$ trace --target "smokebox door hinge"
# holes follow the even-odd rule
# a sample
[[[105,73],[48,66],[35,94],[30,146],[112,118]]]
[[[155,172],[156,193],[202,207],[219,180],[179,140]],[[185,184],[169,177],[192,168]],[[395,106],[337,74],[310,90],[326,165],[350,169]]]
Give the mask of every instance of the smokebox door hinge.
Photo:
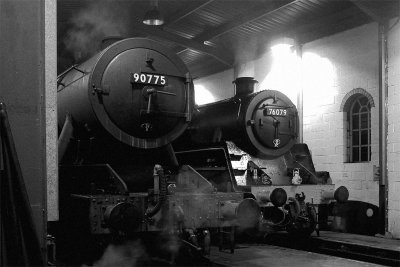
[[[110,91],[111,90],[107,87],[103,88],[99,88],[94,85],[91,87],[93,87],[92,94],[95,95],[95,94],[102,95],[109,95]]]

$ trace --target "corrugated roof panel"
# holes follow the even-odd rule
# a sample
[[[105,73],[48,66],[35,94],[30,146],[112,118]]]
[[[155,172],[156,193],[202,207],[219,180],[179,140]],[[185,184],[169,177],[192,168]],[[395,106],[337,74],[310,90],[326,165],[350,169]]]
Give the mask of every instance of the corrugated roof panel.
[[[315,14],[321,11],[319,9],[320,6],[314,3],[310,2],[301,2],[300,4],[294,5],[293,4],[293,8],[296,8],[297,12],[299,13],[306,9],[310,12]]]
[[[206,26],[216,27],[228,22],[234,19],[239,15],[243,15],[243,10],[249,9],[250,10],[255,6],[260,3],[257,1],[238,1],[232,0],[230,1],[215,1],[211,3],[195,13],[196,16],[193,16],[193,19],[203,21]]]
[[[178,54],[180,58],[184,61],[185,64],[190,64],[197,61],[202,57],[204,57],[204,54],[194,50],[190,49],[185,49],[185,50],[181,52]]]
[[[313,17],[320,16],[327,12],[332,12],[332,8],[336,7],[338,6],[329,5],[328,2],[330,1],[322,0],[318,2],[307,0],[303,0],[301,1],[297,1],[283,7],[274,12],[272,12],[253,21],[244,24],[232,30],[231,33],[236,35],[249,34],[258,34],[264,32],[266,33],[286,28],[297,23],[300,19],[304,21]],[[324,13],[321,11],[325,8]]]
[[[164,30],[167,32],[178,35],[179,36],[189,39],[190,39],[194,38],[195,34],[194,34],[192,29],[186,30],[185,29],[185,28],[178,29],[174,28],[165,28]],[[191,34],[188,33],[192,32],[191,33]]]
[[[311,21],[323,21],[325,17],[333,13],[339,14],[340,11],[350,7],[352,5],[347,1],[338,1],[341,2],[326,0],[300,0],[292,3],[281,8],[276,11],[244,24],[227,32],[223,35],[213,39],[216,43],[223,43],[223,39],[228,38],[239,41],[242,40],[249,40],[253,38],[267,40],[273,36],[282,32],[289,31],[301,24],[307,24]]]
[[[171,49],[176,49],[174,48],[178,47],[176,43],[175,42],[171,42],[166,40],[162,38],[158,38],[154,36],[151,36],[151,39],[158,42],[162,43],[162,45],[167,47]]]
[[[198,10],[194,12],[189,16],[183,18],[170,25],[168,25],[165,29],[186,38],[192,38],[200,34],[205,31],[218,27],[233,20],[238,16],[242,14],[245,9],[250,9],[260,4],[260,1],[239,1],[232,0],[228,1],[214,1]]]
[[[205,76],[228,68],[226,65],[222,64],[214,58],[210,56],[191,49],[187,49],[177,54],[187,66],[194,79],[195,78]]]
[[[212,1],[206,0],[159,0],[159,6],[167,22],[161,29],[173,35],[195,40],[197,36],[206,36],[208,41],[212,41],[217,49],[225,49],[234,53],[241,45],[252,44],[262,44],[279,34],[286,32],[295,32],[301,41],[305,42],[370,21],[367,16],[349,0],[216,0]],[[155,39],[160,41],[176,52],[180,51],[179,55],[190,68],[195,71],[197,75],[208,73],[212,70],[227,68],[226,66],[211,56],[189,49],[183,49],[180,45],[167,41],[160,37]],[[69,27],[69,19],[83,10],[91,3],[100,3],[104,0],[57,0],[57,15],[59,40],[62,41]],[[119,5],[129,11],[129,18],[126,22],[140,23],[141,19],[150,5],[150,0],[112,0]],[[386,9],[392,9],[391,14],[398,10],[398,0],[367,1],[363,4],[377,12],[388,15]],[[142,34],[152,36],[151,31],[136,32],[132,28],[132,35]],[[267,12],[271,9],[276,11]],[[244,19],[248,20],[245,24]]]

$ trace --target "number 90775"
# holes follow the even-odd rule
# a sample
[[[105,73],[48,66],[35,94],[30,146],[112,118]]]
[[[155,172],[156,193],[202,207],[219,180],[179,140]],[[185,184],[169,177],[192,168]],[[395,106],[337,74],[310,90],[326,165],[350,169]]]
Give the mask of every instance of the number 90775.
[[[156,74],[140,73],[131,73],[131,82],[134,83],[148,84],[159,85],[167,85],[168,83],[167,77],[163,75]]]

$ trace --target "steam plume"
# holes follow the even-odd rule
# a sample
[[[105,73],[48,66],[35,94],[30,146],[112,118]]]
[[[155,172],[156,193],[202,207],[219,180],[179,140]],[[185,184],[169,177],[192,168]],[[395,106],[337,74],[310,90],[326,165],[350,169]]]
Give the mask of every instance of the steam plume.
[[[94,267],[128,267],[141,266],[143,265],[143,261],[146,257],[145,250],[138,240],[137,242],[130,242],[126,244],[122,245],[109,245],[105,251],[101,259],[94,264]]]
[[[123,5],[117,1],[90,1],[87,7],[83,10],[75,15],[70,19],[71,27],[67,33],[64,42],[66,49],[73,53],[75,60],[88,57],[96,53],[100,49],[101,41],[105,36],[123,36],[127,35],[128,31],[129,20],[128,19],[129,5]]]

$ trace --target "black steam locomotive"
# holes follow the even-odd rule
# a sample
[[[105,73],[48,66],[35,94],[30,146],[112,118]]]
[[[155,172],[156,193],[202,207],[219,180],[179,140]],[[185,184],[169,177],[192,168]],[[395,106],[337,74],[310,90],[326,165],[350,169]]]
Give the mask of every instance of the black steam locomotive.
[[[259,231],[268,233],[280,230],[285,230],[293,234],[307,236],[317,229],[318,223],[326,224],[328,211],[326,206],[333,200],[344,203],[348,198],[349,194],[347,189],[342,186],[336,189],[330,178],[329,173],[324,171],[320,172],[315,171],[310,152],[306,144],[297,144],[298,130],[298,114],[295,106],[288,97],[279,91],[271,90],[265,90],[254,92],[256,81],[251,77],[240,77],[235,80],[235,96],[229,99],[204,105],[197,108],[194,113],[192,122],[188,129],[178,141],[175,147],[185,149],[192,146],[192,151],[203,150],[209,147],[224,147],[231,163],[234,186],[236,190],[245,192],[246,196],[255,199],[261,208],[262,216],[259,226]],[[201,173],[206,177],[207,173]]]
[[[58,119],[60,127],[59,146],[59,175],[60,219],[50,230],[57,240],[58,258],[69,263],[90,262],[99,257],[106,244],[121,239],[127,240],[145,233],[164,233],[159,236],[178,236],[183,244],[206,254],[210,245],[210,229],[217,229],[231,244],[235,227],[254,227],[258,223],[260,211],[255,199],[244,198],[243,193],[235,191],[229,176],[225,177],[225,185],[217,185],[200,174],[190,165],[180,163],[171,143],[185,131],[192,119],[194,103],[193,82],[186,67],[178,57],[156,42],[145,39],[133,38],[119,41],[111,45],[84,63],[72,67],[58,77]],[[161,240],[153,243],[167,243]]]
[[[255,79],[244,77],[236,79],[236,95],[231,99],[203,106],[195,110],[192,78],[182,61],[159,43],[141,38],[131,38],[116,42],[82,64],[73,66],[58,77],[59,164],[60,221],[49,227],[49,232],[56,237],[59,259],[73,264],[90,262],[99,257],[107,244],[131,239],[143,235],[157,235],[161,244],[172,237],[179,237],[180,242],[197,251],[208,253],[213,231],[218,233],[221,249],[226,239],[232,252],[235,229],[260,228],[267,226],[272,229],[282,228],[294,232],[312,232],[318,220],[314,207],[335,198],[341,201],[346,198],[346,190],[342,188],[334,192],[334,185],[330,185],[328,179],[311,168],[308,150],[297,144],[298,118],[296,108],[286,96],[277,91],[267,90],[253,93]],[[245,168],[247,183],[237,184],[237,173],[241,171],[232,167],[235,157],[245,155],[251,157]],[[303,183],[294,185],[288,178],[295,172],[303,179]],[[277,169],[275,176],[264,168]],[[176,249],[169,246],[170,254]]]

